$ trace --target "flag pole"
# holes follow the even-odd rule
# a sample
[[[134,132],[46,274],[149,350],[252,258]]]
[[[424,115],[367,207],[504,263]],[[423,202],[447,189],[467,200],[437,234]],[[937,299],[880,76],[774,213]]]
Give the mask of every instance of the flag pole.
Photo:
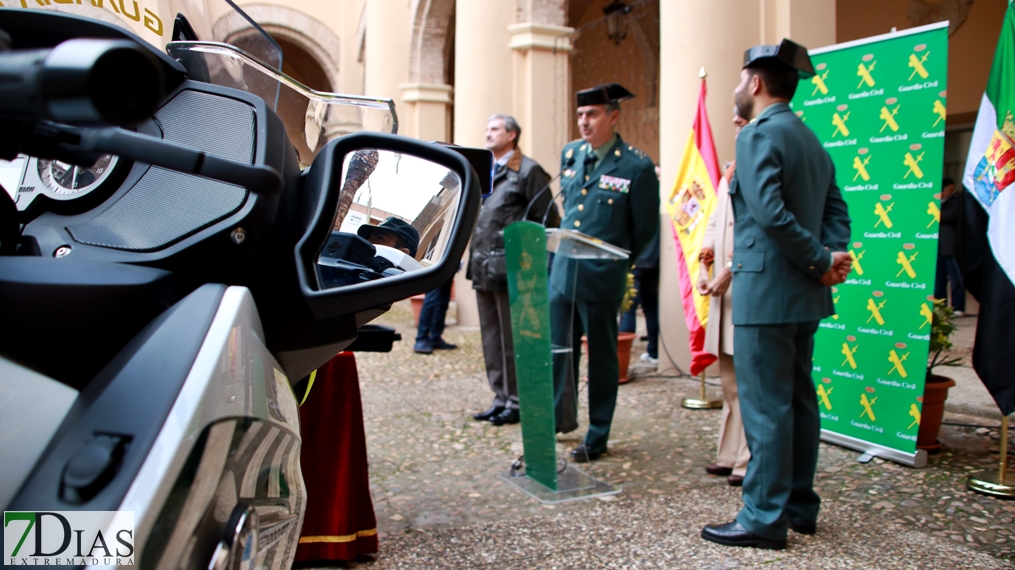
[[[722,408],[723,404],[723,399],[708,399],[706,389],[706,379],[705,372],[703,369],[700,374],[700,398],[684,398],[682,401],[682,407],[689,409],[697,409],[701,410],[716,409]],[[698,76],[703,82],[707,76],[706,69],[703,65],[700,69]]]
[[[980,493],[1003,498],[1015,498],[1015,478],[1007,473],[1007,447],[1009,420],[1009,416],[1002,416],[1000,432],[999,471],[996,477],[985,472],[971,475],[967,481],[967,486],[972,490]]]
[[[706,380],[704,369],[700,374],[700,398],[684,398],[682,401],[682,407],[689,409],[720,409],[723,405],[723,399],[707,399],[706,388]]]

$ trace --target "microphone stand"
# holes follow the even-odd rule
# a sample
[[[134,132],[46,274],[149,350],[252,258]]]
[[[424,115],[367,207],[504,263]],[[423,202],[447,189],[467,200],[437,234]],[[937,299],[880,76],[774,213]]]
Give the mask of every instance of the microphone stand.
[[[562,176],[564,172],[572,166],[575,162],[575,158],[571,156],[568,160],[563,169],[556,175],[542,188],[533,197],[529,202],[522,216],[522,220],[526,220],[532,207],[537,199],[545,192],[550,189],[553,182]],[[545,215],[543,225],[545,226]]]
[[[595,161],[595,154],[591,155],[588,155],[583,162],[582,169],[578,172],[583,173],[588,166]],[[548,216],[550,210],[549,206],[542,219],[541,225],[545,227]],[[555,198],[563,191],[563,187],[559,192],[555,194],[551,197],[551,206]],[[573,165],[574,160],[573,158],[569,160],[567,167]]]

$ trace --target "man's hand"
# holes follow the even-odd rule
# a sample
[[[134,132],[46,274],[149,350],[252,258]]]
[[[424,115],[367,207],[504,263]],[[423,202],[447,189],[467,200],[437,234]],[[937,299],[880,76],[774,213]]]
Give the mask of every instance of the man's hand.
[[[719,297],[725,294],[728,289],[732,279],[732,275],[730,271],[726,266],[722,266],[717,272],[716,276],[708,287],[708,290],[711,295],[715,297]]]
[[[700,249],[698,259],[701,263],[707,266],[711,266],[714,261],[714,252],[713,248],[705,247]]]
[[[707,267],[702,263],[699,268],[699,273],[696,288],[700,295],[705,296],[709,294],[709,272]]]
[[[822,276],[820,281],[823,285],[832,286],[844,283],[852,269],[852,260],[848,252],[838,252],[832,252],[833,262],[829,268]]]

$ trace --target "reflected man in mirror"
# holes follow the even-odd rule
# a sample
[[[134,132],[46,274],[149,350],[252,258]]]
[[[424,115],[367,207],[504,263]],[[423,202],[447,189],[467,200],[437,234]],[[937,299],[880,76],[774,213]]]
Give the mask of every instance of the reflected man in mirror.
[[[381,224],[377,226],[366,224],[360,226],[357,231],[358,235],[375,245],[381,245],[397,249],[415,258],[420,238],[416,229],[406,222],[396,217],[389,217]]]
[[[577,91],[577,115],[581,139],[566,144],[561,157],[564,213],[561,228],[581,232],[630,251],[630,259],[568,259],[557,255],[550,276],[550,306],[552,344],[573,347],[571,354],[554,354],[553,365],[557,433],[566,433],[577,429],[577,379],[582,334],[587,335],[589,351],[589,427],[583,444],[570,451],[572,458],[579,462],[594,460],[606,451],[619,385],[619,362],[617,350],[618,312],[627,287],[627,275],[631,265],[659,232],[659,184],[652,159],[642,151],[624,142],[616,130],[620,114],[619,103],[635,96],[619,84],[613,83]]]
[[[503,236],[504,227],[522,220],[528,210],[527,219],[539,224],[551,203],[550,192],[542,192],[551,176],[537,163],[524,155],[518,146],[521,129],[516,120],[509,115],[495,114],[489,119],[486,131],[486,148],[492,151],[495,160],[492,192],[484,201],[472,240],[466,277],[473,282],[479,314],[486,372],[494,396],[490,409],[472,416],[478,421],[489,421],[496,425],[519,423],[518,398]]]

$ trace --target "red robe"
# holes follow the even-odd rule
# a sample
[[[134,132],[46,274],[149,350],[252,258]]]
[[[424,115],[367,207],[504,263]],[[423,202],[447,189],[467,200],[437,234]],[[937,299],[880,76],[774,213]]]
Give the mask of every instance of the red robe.
[[[308,498],[304,523],[295,560],[299,562],[323,560],[352,560],[360,555],[378,552],[377,526],[370,493],[363,414],[355,357],[352,352],[342,352],[318,370],[311,392],[299,410],[302,436],[301,464]]]

